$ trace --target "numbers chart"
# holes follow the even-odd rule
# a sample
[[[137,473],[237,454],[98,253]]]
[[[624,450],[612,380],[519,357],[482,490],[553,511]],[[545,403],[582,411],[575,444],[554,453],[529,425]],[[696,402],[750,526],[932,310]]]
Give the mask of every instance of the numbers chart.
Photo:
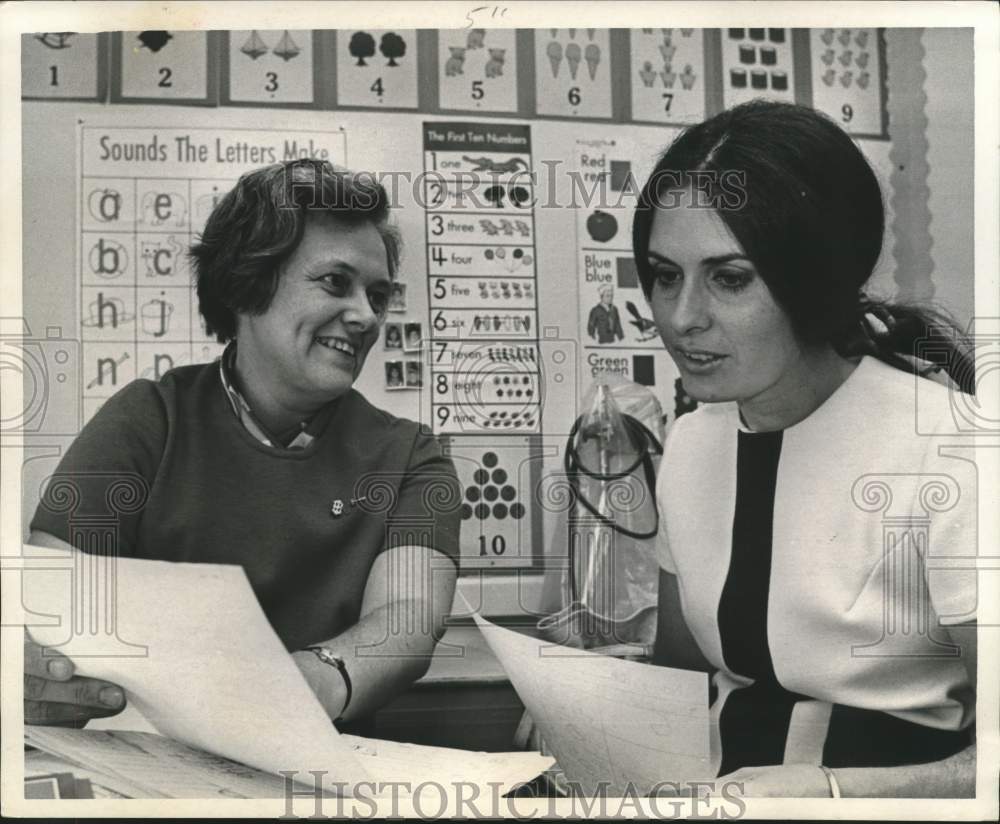
[[[516,112],[518,108],[515,29],[490,30],[475,28],[466,30],[443,30],[439,32],[438,67],[440,108],[446,110],[497,112]]]
[[[339,105],[348,106],[415,109],[418,105],[417,45],[417,31],[413,29],[387,30],[341,30],[337,32],[337,97]]]
[[[704,43],[704,30],[688,28],[658,28],[631,30],[631,49],[630,84],[632,92],[632,120],[664,123],[694,123],[705,118]]]
[[[878,29],[826,29],[810,30],[810,46],[813,105],[831,116],[847,131],[854,134],[883,135],[882,82]]]
[[[312,103],[314,99],[313,76],[313,32],[308,30],[245,30],[228,32],[229,90],[229,102],[264,103]]]
[[[535,45],[537,110],[538,114],[577,117],[610,118],[612,114],[609,30],[603,29],[539,29],[534,31]]]
[[[538,350],[538,321],[530,134],[528,126],[497,124],[439,122],[424,124],[424,184],[431,347],[430,366],[433,423],[437,433],[522,434],[540,432],[540,392]]]

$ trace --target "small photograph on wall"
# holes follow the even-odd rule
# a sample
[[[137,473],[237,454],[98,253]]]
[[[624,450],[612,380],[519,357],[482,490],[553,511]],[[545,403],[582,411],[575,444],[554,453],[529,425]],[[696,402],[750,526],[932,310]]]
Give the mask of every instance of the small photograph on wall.
[[[403,362],[398,360],[385,362],[385,387],[387,390],[404,389],[404,379]]]
[[[402,324],[398,323],[387,323],[384,328],[384,349],[389,350],[397,350],[402,349],[403,342],[402,333]]]
[[[407,361],[405,365],[405,384],[407,388],[418,388],[422,387],[422,363],[418,361]]]
[[[419,323],[406,323],[404,326],[405,335],[403,349],[406,351],[419,351],[422,347],[422,325]]]
[[[407,308],[406,289],[406,284],[394,282],[391,288],[388,305],[388,312],[405,312]]]

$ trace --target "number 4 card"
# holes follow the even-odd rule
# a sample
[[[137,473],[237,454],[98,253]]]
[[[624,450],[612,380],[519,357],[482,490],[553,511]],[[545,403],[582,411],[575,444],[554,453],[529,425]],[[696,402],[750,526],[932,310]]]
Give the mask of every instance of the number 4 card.
[[[417,62],[417,32],[413,29],[385,30],[346,30],[337,30],[337,105],[390,109],[395,108],[417,109],[418,105]]]

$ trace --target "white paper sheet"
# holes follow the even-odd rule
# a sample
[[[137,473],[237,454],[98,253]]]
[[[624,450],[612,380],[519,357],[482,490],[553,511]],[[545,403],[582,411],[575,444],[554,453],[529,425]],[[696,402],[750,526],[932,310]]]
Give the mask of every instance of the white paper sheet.
[[[119,559],[110,573],[93,556],[25,545],[26,558],[48,558],[51,570],[36,571],[29,560],[23,575],[23,604],[30,611],[61,618],[58,626],[31,625],[28,630],[42,645],[55,646],[74,660],[78,674],[105,679],[123,686],[129,701],[163,734],[177,741],[273,773],[283,770],[324,770],[329,787],[371,780],[352,748],[343,741],[265,617],[241,567]]]
[[[499,659],[567,779],[586,794],[647,793],[659,783],[707,779],[710,771],[710,743],[708,699],[708,678],[706,674],[629,662],[538,640],[494,625],[477,614],[475,619],[495,655]]]

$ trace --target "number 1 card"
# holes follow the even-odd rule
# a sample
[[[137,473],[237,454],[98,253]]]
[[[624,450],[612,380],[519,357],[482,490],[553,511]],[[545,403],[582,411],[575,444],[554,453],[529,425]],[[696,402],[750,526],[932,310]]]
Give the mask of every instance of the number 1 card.
[[[418,108],[417,57],[417,31],[413,29],[385,30],[346,30],[337,30],[337,105],[388,109],[399,108],[414,109]]]

